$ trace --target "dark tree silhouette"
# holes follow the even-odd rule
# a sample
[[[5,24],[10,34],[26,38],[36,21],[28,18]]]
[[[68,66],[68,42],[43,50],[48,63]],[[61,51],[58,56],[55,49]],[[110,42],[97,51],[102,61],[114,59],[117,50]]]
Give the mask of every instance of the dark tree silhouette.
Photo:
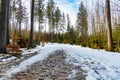
[[[1,6],[0,19],[0,52],[3,53],[5,52],[5,49],[7,41],[6,38],[8,39],[8,35],[7,35],[9,20],[8,22],[9,18],[9,10],[8,12],[9,8],[8,10],[9,6],[9,0],[1,0]]]
[[[33,38],[33,33],[34,29],[33,31],[34,27],[34,1],[36,0],[32,0],[31,7],[31,23],[30,36],[30,40],[29,47],[33,48],[34,47]]]

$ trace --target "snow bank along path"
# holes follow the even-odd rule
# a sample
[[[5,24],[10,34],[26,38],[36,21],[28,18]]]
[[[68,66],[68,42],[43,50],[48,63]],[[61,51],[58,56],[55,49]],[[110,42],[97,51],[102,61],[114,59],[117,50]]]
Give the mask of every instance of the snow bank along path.
[[[109,52],[102,50],[96,50],[88,48],[86,48],[74,45],[64,44],[49,44],[51,43],[47,44],[43,47],[39,46],[35,49],[37,51],[41,49],[41,50],[38,55],[36,55],[26,60],[19,65],[17,66],[15,66],[8,71],[6,73],[7,76],[11,76],[11,75],[16,73],[22,70],[25,70],[27,67],[36,62],[44,59],[50,55],[50,53],[56,50],[64,50],[65,52],[68,56],[66,60],[67,63],[77,65],[75,66],[80,66],[88,76],[85,78],[88,80],[120,80],[120,54],[112,53],[114,52]]]

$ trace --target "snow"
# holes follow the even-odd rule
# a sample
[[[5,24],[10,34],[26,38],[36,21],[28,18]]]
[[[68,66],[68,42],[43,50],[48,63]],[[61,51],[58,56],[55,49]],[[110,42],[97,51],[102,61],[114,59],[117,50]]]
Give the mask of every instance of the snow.
[[[9,58],[0,60],[2,62],[6,62],[11,60],[16,59],[16,57],[13,57]]]
[[[12,56],[12,57],[9,55],[5,55],[5,54],[1,56],[0,57],[0,62],[5,63],[3,62],[8,62],[8,61],[16,59],[17,58]]]
[[[60,44],[54,43],[55,44],[48,43],[47,45],[46,43],[44,47],[38,46],[36,48],[29,50],[31,51],[40,53],[22,62],[20,65],[12,67],[11,69],[6,72],[6,75],[10,77],[11,75],[23,70],[27,69],[27,67],[28,67],[32,64],[38,61],[43,60],[51,54],[52,54],[53,51],[58,50],[64,50],[67,55],[68,55],[66,61],[66,62],[70,64],[75,64],[73,65],[78,66],[82,68],[85,73],[85,74],[89,75],[86,78],[86,80],[120,80],[120,54],[118,53],[112,52],[108,52],[104,50],[98,50],[83,47],[75,45],[64,44]],[[77,71],[75,70],[72,71],[74,72],[67,77],[74,77],[74,76]],[[26,54],[30,51],[24,51],[24,54]]]
[[[72,70],[72,73],[67,77],[70,79],[75,77],[75,74],[79,71],[77,70]]]

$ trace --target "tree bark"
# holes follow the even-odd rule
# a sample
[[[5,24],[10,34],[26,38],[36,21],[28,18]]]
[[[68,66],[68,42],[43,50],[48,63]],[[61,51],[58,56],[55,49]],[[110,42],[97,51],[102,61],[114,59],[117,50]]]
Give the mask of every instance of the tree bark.
[[[40,34],[40,30],[41,24],[39,20],[39,22],[38,33],[38,39],[39,43],[37,44],[40,44],[41,39]]]
[[[21,22],[22,18],[21,20],[22,15],[21,17],[22,13],[22,5],[21,0],[20,1],[20,5],[19,3],[20,8],[20,12],[19,19],[20,17],[18,24],[19,22],[19,34],[21,37]]]
[[[21,20],[18,22],[19,26],[19,36],[21,36]]]
[[[6,42],[6,24],[7,20],[6,19],[6,0],[2,0],[1,3],[1,7],[0,20],[0,53],[4,53],[5,52]]]
[[[6,38],[6,44],[7,46],[10,42],[10,37],[9,32],[10,34],[9,25],[9,8],[10,0],[7,0],[6,3],[6,22],[7,20],[6,25],[7,29]]]
[[[33,35],[34,23],[34,1],[36,0],[32,0],[31,7],[31,23],[30,36],[30,46],[29,47],[33,48],[34,46],[33,39]]]
[[[108,49],[109,51],[113,51],[113,46],[112,33],[111,21],[111,17],[110,4],[110,0],[106,0],[106,8],[107,20],[107,29],[108,41]]]

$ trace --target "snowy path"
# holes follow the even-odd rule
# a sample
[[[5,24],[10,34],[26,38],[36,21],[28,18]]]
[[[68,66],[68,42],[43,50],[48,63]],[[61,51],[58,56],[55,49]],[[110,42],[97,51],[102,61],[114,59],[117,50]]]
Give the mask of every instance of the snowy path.
[[[52,54],[47,57],[47,58],[42,61],[39,61],[33,64],[24,71],[20,72],[17,72],[19,73],[13,75],[11,78],[11,79],[9,77],[9,80],[11,80],[15,79],[13,80],[86,80],[85,78],[86,75],[83,74],[83,70],[79,67],[75,66],[72,64],[71,65],[67,63],[66,62],[65,60],[67,56],[64,52],[63,50],[57,50],[53,52],[52,53]]]
[[[85,74],[89,75],[85,78],[88,80],[120,80],[120,54],[118,54],[111,52],[107,52],[103,50],[96,50],[88,48],[84,48],[79,46],[72,45],[74,46],[67,44],[56,44],[50,45],[52,44],[46,44],[45,47],[39,47],[39,46],[35,49],[37,50],[41,50],[40,53],[40,54],[34,56],[24,61],[19,65],[12,68],[8,71],[6,73],[7,76],[11,76],[9,75],[14,74],[22,70],[28,69],[26,68],[36,62],[46,59],[50,54],[52,52],[58,50],[64,50],[64,52],[68,55],[66,59],[66,62],[69,64],[74,64],[74,65],[82,68],[85,73]]]

